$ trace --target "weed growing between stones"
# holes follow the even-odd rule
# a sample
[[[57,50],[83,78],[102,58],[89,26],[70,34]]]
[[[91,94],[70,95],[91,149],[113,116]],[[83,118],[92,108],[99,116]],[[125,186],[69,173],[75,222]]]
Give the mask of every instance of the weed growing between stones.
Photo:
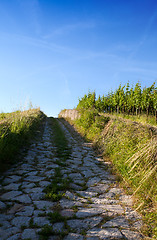
[[[52,180],[50,185],[47,186],[44,190],[45,194],[46,192],[45,198],[48,199],[49,199],[55,202],[60,200],[64,195],[67,189],[68,191],[70,188],[69,186],[71,181],[70,178],[63,179],[62,176],[60,169],[61,168],[56,168],[55,170],[55,174]]]
[[[56,148],[55,155],[61,162],[65,162],[71,154],[71,150],[69,146],[68,145],[68,140],[67,140],[63,131],[60,126],[58,120],[54,118],[49,118],[49,124],[51,128],[53,133],[52,137],[52,141]]]
[[[40,237],[40,239],[45,240],[46,240],[50,237],[48,236],[58,236],[60,240],[64,238],[69,232],[69,229],[67,223],[67,218],[62,216],[58,211],[54,211],[56,212],[51,213],[53,212],[48,213],[47,215],[49,219],[52,224],[62,222],[64,222],[64,227],[67,228],[62,231],[54,231],[52,227],[53,226],[47,225],[45,225],[39,233]]]
[[[56,212],[51,213],[53,212],[48,213],[48,215],[49,219],[52,224],[58,222],[63,222],[67,219],[61,215],[58,211],[54,211]]]
[[[65,136],[57,120],[53,118],[50,118],[49,120],[49,124],[52,130],[53,134],[51,139],[56,148],[55,153],[55,157],[57,158],[56,162],[60,167],[64,167],[66,164],[66,159],[68,159],[71,153],[71,150],[69,146],[68,145],[68,141]],[[49,199],[55,202],[59,201],[64,195],[67,189],[68,191],[71,180],[68,177],[63,179],[60,168],[58,167],[59,168],[55,168],[55,174],[52,179],[51,184],[47,186],[44,190],[45,194],[46,192],[45,198],[48,199]]]
[[[37,233],[40,235],[40,239],[43,240],[48,240],[49,236],[51,236],[55,235],[55,233],[52,228],[52,226],[48,225],[46,225],[41,229],[42,230]]]

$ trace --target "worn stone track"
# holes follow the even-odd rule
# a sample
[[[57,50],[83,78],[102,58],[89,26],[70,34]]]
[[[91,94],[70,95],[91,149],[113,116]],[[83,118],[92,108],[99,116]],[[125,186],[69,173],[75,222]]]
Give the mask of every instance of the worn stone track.
[[[79,141],[73,137],[64,125],[60,123],[72,149],[72,153],[70,157],[66,162],[66,166],[62,167],[57,164],[54,154],[55,148],[52,144],[50,138],[53,133],[47,122],[46,124],[42,140],[37,143],[32,145],[27,155],[21,162],[14,166],[1,177],[0,194],[0,240],[32,239],[35,240],[39,239],[39,232],[44,225],[48,225],[57,233],[49,238],[49,240],[56,239],[72,240],[74,239],[81,240],[85,239],[89,240],[108,239],[123,239],[136,240],[144,238],[139,231],[142,225],[141,217],[137,212],[132,209],[132,201],[131,196],[126,195],[118,186],[113,175],[107,170],[108,163],[103,162],[101,158],[95,156],[91,147],[87,144]],[[70,185],[71,189],[67,191],[62,199],[56,203],[44,199],[43,189],[50,184],[50,178],[54,175],[56,167],[60,167],[64,179],[68,176],[73,180]],[[59,209],[61,215],[68,218],[66,222],[58,222],[51,224],[47,216],[47,212],[53,212],[56,208]],[[67,232],[66,236],[57,234],[60,232]]]

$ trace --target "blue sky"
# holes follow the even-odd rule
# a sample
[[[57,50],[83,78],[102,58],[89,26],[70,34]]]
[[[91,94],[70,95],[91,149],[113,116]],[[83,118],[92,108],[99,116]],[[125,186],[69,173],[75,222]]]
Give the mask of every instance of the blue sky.
[[[30,100],[35,107],[38,106],[49,116],[57,116],[61,109],[77,107],[78,102],[78,98],[82,96],[89,91],[96,91],[97,95],[107,94],[111,89],[115,90],[120,84],[124,85],[129,81],[131,86],[140,80],[142,87],[151,85],[157,78],[157,0],[44,0],[0,0],[0,111],[8,112],[28,107]]]

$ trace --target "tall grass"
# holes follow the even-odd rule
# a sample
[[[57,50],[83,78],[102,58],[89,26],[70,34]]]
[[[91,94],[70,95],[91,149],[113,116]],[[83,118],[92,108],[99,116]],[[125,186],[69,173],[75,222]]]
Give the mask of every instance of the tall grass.
[[[29,109],[31,110],[20,112],[22,111],[18,111],[11,113],[4,114],[6,113],[4,113],[0,114],[0,171],[1,171],[5,170],[8,166],[9,165],[16,162],[17,160],[17,156],[20,151],[22,147],[26,146],[33,138],[39,128],[45,117],[45,115],[39,110],[41,109]]]
[[[118,113],[120,114],[115,113],[109,114],[106,113],[102,115],[107,116],[111,116],[116,118],[120,118],[127,119],[141,123],[145,124],[149,124],[155,126],[157,126],[157,123],[153,115],[151,115],[147,116],[146,114],[134,115],[129,115],[125,113]]]

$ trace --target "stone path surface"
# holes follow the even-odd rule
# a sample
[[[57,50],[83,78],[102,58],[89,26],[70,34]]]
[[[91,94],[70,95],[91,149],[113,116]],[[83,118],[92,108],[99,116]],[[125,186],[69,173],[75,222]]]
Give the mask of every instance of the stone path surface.
[[[69,146],[73,149],[71,155],[67,160],[65,166],[58,166],[58,159],[54,155],[55,148],[52,144],[50,138],[53,133],[48,124],[46,122],[44,133],[41,141],[32,145],[27,155],[21,162],[14,166],[1,177],[0,194],[0,240],[32,239],[35,240],[40,239],[39,232],[45,225],[53,230],[53,235],[46,238],[48,239],[80,240],[117,239],[139,240],[143,238],[140,232],[142,224],[141,216],[137,212],[132,209],[132,201],[131,196],[126,195],[118,186],[113,175],[107,170],[108,163],[103,162],[103,160],[95,155],[92,149],[88,144],[81,142],[74,138],[63,124],[60,123],[69,142]],[[44,188],[49,185],[53,176],[54,176],[56,167],[60,167],[63,179],[69,176],[71,179],[70,188],[58,202],[53,202],[45,199]],[[47,215],[57,210],[66,220],[57,220],[52,223]]]

